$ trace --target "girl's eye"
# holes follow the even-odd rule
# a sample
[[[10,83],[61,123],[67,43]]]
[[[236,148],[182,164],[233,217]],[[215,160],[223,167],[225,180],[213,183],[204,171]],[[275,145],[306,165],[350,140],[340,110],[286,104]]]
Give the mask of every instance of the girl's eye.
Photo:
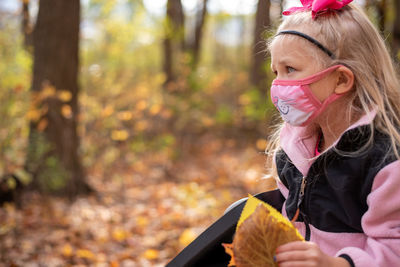
[[[293,72],[297,70],[292,67],[288,66],[286,68],[288,73],[292,73]]]

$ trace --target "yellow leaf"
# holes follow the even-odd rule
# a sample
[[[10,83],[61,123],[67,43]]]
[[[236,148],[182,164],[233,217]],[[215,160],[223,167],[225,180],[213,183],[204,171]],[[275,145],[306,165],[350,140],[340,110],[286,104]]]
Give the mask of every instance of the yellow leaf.
[[[194,230],[189,229],[185,229],[183,233],[180,235],[179,239],[179,243],[184,247],[190,244],[197,236],[195,232],[192,231]]]
[[[268,215],[278,222],[282,222],[282,223],[286,224],[295,229],[291,222],[286,218],[278,211],[270,205],[264,202],[253,196],[249,195],[249,197],[244,207],[237,225],[237,226],[236,230],[241,224],[245,220],[251,215],[255,212],[256,208],[260,205],[263,205],[268,211]],[[302,236],[298,233],[299,237],[303,238],[302,237]]]
[[[95,257],[95,256],[90,250],[84,249],[79,249],[76,254],[77,256],[78,257],[88,259],[94,259]]]
[[[64,106],[63,104],[61,108],[61,112],[63,116],[63,117],[68,119],[72,118],[72,109],[70,105],[64,104]]]
[[[62,249],[62,254],[67,257],[68,257],[72,256],[73,250],[73,249],[70,244],[65,244]]]
[[[133,116],[131,112],[127,111],[122,111],[117,113],[117,118],[122,121],[126,121],[131,120]]]
[[[234,261],[237,267],[257,266],[278,266],[273,259],[277,247],[286,243],[299,240],[303,241],[304,239],[293,225],[275,209],[271,206],[255,198],[250,196],[244,208],[238,223],[236,232],[233,243],[233,255]]]
[[[20,178],[19,179],[24,185],[28,185],[32,180],[32,174],[23,169],[17,169],[15,172],[16,176]]]
[[[58,97],[61,101],[66,102],[70,101],[72,98],[72,93],[70,91],[64,90],[60,90],[58,93]]]
[[[40,119],[41,115],[41,111],[38,109],[32,109],[28,111],[26,115],[27,119],[33,121],[38,121]]]
[[[108,105],[102,110],[101,115],[103,117],[107,117],[113,114],[114,112],[114,108],[112,106]]]
[[[115,141],[123,141],[127,140],[128,136],[129,138],[129,133],[125,130],[113,130],[111,134],[111,139]]]
[[[144,100],[142,100],[138,102],[136,106],[136,109],[141,111],[147,108],[148,105],[146,101]]]
[[[136,220],[137,225],[140,227],[144,227],[148,225],[149,223],[149,219],[147,217],[143,216],[138,216]]]
[[[148,249],[144,252],[143,256],[147,259],[150,260],[154,260],[158,258],[159,254],[159,251],[154,249]]]
[[[118,229],[114,229],[113,233],[112,231],[112,236],[116,241],[120,242],[124,241],[127,237],[127,232],[125,230],[117,228]]]
[[[50,97],[55,96],[56,92],[56,88],[54,86],[50,85],[45,85],[41,91],[40,92],[40,97],[41,99],[45,99]]]
[[[16,187],[17,186],[16,181],[14,178],[8,178],[6,181],[8,189],[14,190]]]
[[[263,151],[265,150],[267,145],[267,141],[264,139],[258,139],[256,143],[256,145],[257,149]]]
[[[150,109],[150,114],[152,115],[156,115],[160,112],[162,107],[160,106],[162,105],[157,104],[159,105],[153,105]]]

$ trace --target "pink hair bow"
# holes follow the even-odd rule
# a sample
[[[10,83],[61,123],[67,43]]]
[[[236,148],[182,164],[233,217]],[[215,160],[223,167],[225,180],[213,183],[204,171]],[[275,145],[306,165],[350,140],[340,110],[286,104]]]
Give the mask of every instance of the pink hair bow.
[[[297,11],[302,11],[311,10],[312,12],[312,18],[315,19],[316,15],[323,12],[330,10],[328,9],[334,10],[338,10],[345,6],[354,0],[300,0],[303,6],[304,7],[293,7],[288,9],[283,12],[283,15],[290,15]]]

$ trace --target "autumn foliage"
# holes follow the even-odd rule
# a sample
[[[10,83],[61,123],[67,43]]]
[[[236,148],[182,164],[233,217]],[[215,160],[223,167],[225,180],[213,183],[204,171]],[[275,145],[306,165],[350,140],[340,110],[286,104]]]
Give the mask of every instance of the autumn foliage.
[[[241,25],[248,27],[253,21],[253,14],[236,16],[224,13],[210,15],[204,35],[202,53],[195,71],[190,66],[190,57],[183,55],[178,79],[164,88],[166,76],[162,69],[163,56],[161,47],[164,36],[164,17],[152,13],[139,1],[82,0],[79,79],[80,91],[78,98],[77,133],[80,140],[79,152],[88,182],[95,192],[90,195],[78,197],[73,201],[46,193],[62,189],[66,181],[63,168],[51,157],[42,162],[35,160],[49,153],[50,146],[42,141],[34,151],[29,151],[30,124],[36,124],[39,135],[49,129],[52,110],[48,104],[55,101],[60,104],[60,115],[68,121],[75,113],[70,103],[74,96],[71,92],[52,83],[43,83],[38,92],[31,91],[33,57],[30,50],[24,48],[19,12],[3,11],[0,3],[0,177],[14,173],[29,185],[34,177],[24,169],[27,154],[32,153],[30,164],[45,164],[48,170],[39,182],[41,191],[21,193],[21,208],[10,202],[0,207],[0,265],[13,266],[163,266],[221,215],[230,204],[250,192],[254,194],[275,186],[272,180],[263,180],[267,129],[272,105],[268,100],[266,90],[260,91],[249,83],[249,58],[251,33],[235,45],[228,44],[218,35],[225,33],[232,20],[239,20]],[[39,1],[20,1],[31,5],[33,15],[37,10]],[[8,187],[15,189],[14,185],[7,183]]]
[[[245,206],[238,223],[236,233],[232,244],[224,244],[225,250],[232,258],[229,266],[245,267],[258,266],[279,266],[273,259],[277,247],[286,243],[294,241],[305,240],[293,225],[275,209],[271,206],[251,196]]]

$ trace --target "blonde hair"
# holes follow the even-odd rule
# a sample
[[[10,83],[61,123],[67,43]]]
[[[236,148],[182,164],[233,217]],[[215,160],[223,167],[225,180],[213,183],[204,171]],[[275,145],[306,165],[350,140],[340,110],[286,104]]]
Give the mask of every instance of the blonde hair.
[[[399,153],[400,141],[400,86],[393,63],[384,42],[379,33],[362,10],[353,5],[348,5],[340,10],[319,16],[314,21],[311,17],[311,11],[298,12],[287,17],[278,28],[277,32],[284,30],[296,30],[301,31],[313,37],[334,53],[336,59],[331,59],[319,49],[315,49],[317,63],[327,67],[338,64],[344,65],[351,69],[355,78],[350,104],[347,108],[347,114],[350,118],[356,114],[364,114],[376,109],[377,113],[371,127],[371,135],[368,142],[363,148],[368,148],[373,142],[374,129],[388,135],[391,141],[391,146],[396,157],[400,159]],[[279,135],[275,132],[272,137],[266,152],[271,157],[279,148]],[[269,46],[274,42],[275,38],[299,38],[295,36],[286,36],[276,36],[270,41]],[[308,45],[312,47],[313,43]]]

